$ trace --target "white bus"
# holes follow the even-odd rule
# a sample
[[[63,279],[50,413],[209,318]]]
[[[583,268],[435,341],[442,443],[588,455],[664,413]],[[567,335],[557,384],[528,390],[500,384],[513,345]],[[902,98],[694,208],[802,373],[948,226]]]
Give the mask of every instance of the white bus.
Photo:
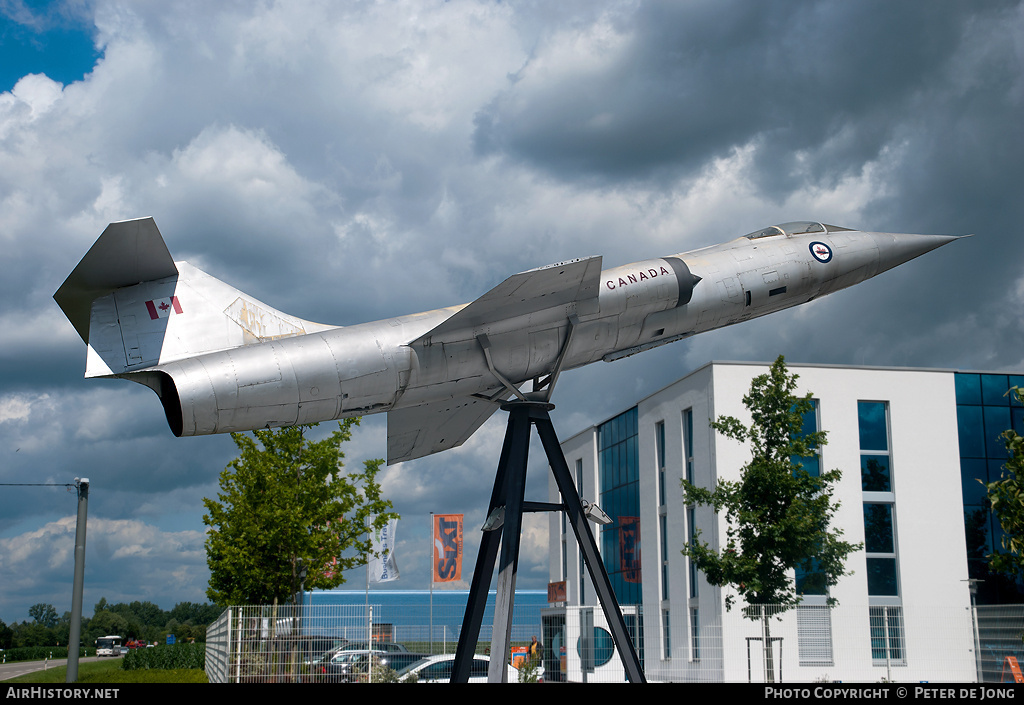
[[[120,656],[120,649],[123,637],[115,635],[101,637],[95,641],[97,649],[96,653],[97,657],[112,656]]]

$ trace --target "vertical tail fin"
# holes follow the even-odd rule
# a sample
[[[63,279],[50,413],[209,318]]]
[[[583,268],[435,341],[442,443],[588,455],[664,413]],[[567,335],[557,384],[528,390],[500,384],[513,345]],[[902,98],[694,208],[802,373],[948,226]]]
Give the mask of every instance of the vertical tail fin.
[[[108,226],[54,295],[55,300],[86,343],[90,340],[90,315],[93,302],[117,289],[135,284],[178,276],[178,271],[153,218],[148,217],[112,223]]]
[[[184,262],[174,262],[152,217],[110,224],[53,297],[88,346],[86,377],[120,375],[179,359],[329,328],[284,314]]]

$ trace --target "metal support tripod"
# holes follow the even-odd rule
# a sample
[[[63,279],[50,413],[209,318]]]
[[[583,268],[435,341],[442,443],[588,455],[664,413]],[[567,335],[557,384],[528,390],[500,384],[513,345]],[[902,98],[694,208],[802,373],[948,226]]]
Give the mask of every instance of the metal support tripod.
[[[496,510],[505,510],[502,529],[485,530],[482,538],[454,663],[451,683],[468,681],[499,545],[501,550],[488,679],[490,683],[506,681],[523,511],[557,510],[567,513],[629,680],[635,684],[646,681],[600,555],[548,412],[555,406],[545,401],[514,400],[501,405],[509,414],[506,433],[497,470],[488,513],[489,518],[496,516]],[[525,483],[531,431],[535,425],[562,498],[562,505],[524,502]]]

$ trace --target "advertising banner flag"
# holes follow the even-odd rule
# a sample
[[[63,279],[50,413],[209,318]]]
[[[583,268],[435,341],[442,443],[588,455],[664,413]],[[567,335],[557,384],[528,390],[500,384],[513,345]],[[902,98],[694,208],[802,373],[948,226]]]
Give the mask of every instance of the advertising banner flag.
[[[373,552],[380,556],[370,556],[370,582],[379,583],[392,581],[399,578],[399,573],[394,553],[397,519],[391,519],[383,528],[373,531]]]
[[[641,556],[640,523],[639,517],[633,517],[619,516],[620,569],[625,582],[636,583],[641,582]]]
[[[434,515],[433,540],[432,582],[451,582],[461,580],[461,567],[463,548],[463,514],[453,514],[451,515]]]

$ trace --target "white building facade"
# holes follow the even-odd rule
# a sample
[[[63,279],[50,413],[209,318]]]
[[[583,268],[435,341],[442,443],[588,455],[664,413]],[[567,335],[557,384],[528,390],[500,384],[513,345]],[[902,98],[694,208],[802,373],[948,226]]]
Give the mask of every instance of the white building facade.
[[[714,432],[708,420],[725,415],[750,423],[742,400],[755,376],[768,372],[769,364],[712,362],[644,399],[631,408],[564,441],[561,445],[582,497],[595,502],[614,519],[610,526],[592,526],[618,599],[623,604],[649,680],[742,682],[838,680],[846,682],[904,681],[969,682],[977,679],[965,536],[955,372],[936,370],[789,365],[790,372],[798,375],[798,394],[812,392],[816,410],[805,418],[805,430],[826,430],[829,440],[806,469],[841,469],[833,497],[840,503],[834,522],[848,542],[865,544],[845,562],[848,573],[828,592],[839,606],[826,608],[826,597],[802,576],[794,576],[806,591],[802,605],[772,618],[767,640],[761,623],[744,618],[742,599],[731,611],[724,608],[728,587],[712,587],[679,551],[696,530],[716,549],[726,540],[726,523],[709,507],[685,505],[680,480],[711,488],[720,480],[737,480],[750,455],[746,446]],[[561,663],[549,663],[568,680],[623,680],[619,659],[610,657],[586,674],[578,656],[579,608],[597,604],[572,534],[560,516],[552,514],[550,530],[550,581],[565,582],[565,604],[545,616],[545,635]],[[549,499],[558,501],[558,489],[551,481]],[[595,627],[603,622],[596,608]]]

